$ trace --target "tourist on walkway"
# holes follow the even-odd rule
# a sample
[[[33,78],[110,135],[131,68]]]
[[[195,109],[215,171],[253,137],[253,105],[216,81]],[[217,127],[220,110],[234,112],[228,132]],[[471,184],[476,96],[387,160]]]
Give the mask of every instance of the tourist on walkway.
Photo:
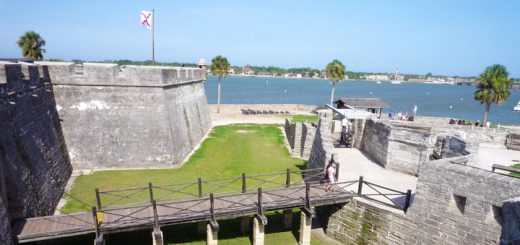
[[[331,190],[332,189],[332,185],[336,183],[336,164],[333,159],[331,159],[331,163],[328,165],[331,165],[327,168],[326,169],[326,176],[327,178],[325,182],[325,191]]]

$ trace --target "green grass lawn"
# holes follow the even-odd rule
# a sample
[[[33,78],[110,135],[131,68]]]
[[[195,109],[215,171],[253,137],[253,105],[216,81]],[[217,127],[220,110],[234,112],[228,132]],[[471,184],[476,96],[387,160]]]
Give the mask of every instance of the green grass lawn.
[[[95,188],[102,190],[108,190],[140,186],[146,187],[150,181],[155,185],[185,182],[195,182],[199,176],[204,180],[240,176],[243,171],[248,175],[263,173],[282,172],[289,168],[295,170],[302,169],[305,164],[303,160],[291,157],[284,143],[280,125],[267,125],[242,124],[215,127],[208,138],[188,161],[182,167],[169,169],[151,170],[122,170],[100,171],[92,174],[78,176],[74,183],[71,192],[73,196],[89,204],[85,205],[69,197],[64,210],[70,212],[89,210],[91,206],[95,206]],[[298,240],[299,218],[299,210],[294,210],[293,226],[291,230],[281,228],[282,218],[281,211],[268,213],[269,222],[266,228],[265,244],[296,244]],[[182,224],[163,228],[166,244],[205,244],[205,234],[197,234],[197,224]],[[218,221],[222,228],[219,234],[219,244],[250,244],[252,237],[252,233],[244,234],[240,233],[240,221],[236,219]],[[107,236],[107,244],[151,244],[151,238],[150,231],[138,231],[127,233],[115,234]],[[91,234],[79,237],[56,240],[56,244],[91,244],[93,239]],[[330,239],[314,234],[311,239],[313,244],[331,244]],[[149,197],[147,191],[143,191],[127,202],[147,201]],[[184,191],[191,192],[196,192],[196,185]],[[111,202],[109,198],[102,197],[102,202]],[[232,187],[240,187],[240,181],[236,182]],[[204,192],[209,191],[210,187],[204,187]],[[154,198],[162,194],[154,192]],[[284,181],[285,176],[281,175],[280,181]],[[299,177],[293,174],[293,181]]]
[[[71,189],[71,195],[92,206],[96,205],[95,190],[97,186],[101,191],[132,187],[146,187],[150,181],[154,185],[159,185],[186,182],[196,182],[199,176],[204,180],[234,177],[239,176],[244,172],[247,176],[261,173],[282,172],[289,168],[296,170],[304,168],[304,160],[291,157],[284,144],[282,134],[278,125],[266,125],[242,124],[240,125],[219,126],[214,128],[209,137],[193,155],[182,167],[169,169],[133,170],[119,170],[101,171],[77,177]],[[89,206],[69,197],[63,211],[72,212],[86,210],[90,210]],[[132,196],[133,199],[123,200],[117,204],[140,202],[148,200],[148,191],[143,191]],[[102,195],[102,204],[112,202],[116,197]],[[196,193],[198,187],[194,185],[184,191]],[[213,190],[212,186],[203,186],[204,192]],[[154,193],[154,197],[164,196],[168,193],[158,193]],[[237,181],[231,186],[239,188],[241,182]],[[284,175],[280,175],[278,182],[283,181]],[[120,194],[129,194],[129,192]]]
[[[292,121],[295,122],[312,122],[317,123],[318,119],[318,116],[316,115],[307,115],[299,114],[297,115],[293,115],[292,117]]]
[[[512,165],[513,169],[514,168],[520,169],[520,163],[519,163]],[[520,174],[518,173],[511,173],[511,175],[520,177]],[[517,160],[512,160],[515,162],[517,162]]]

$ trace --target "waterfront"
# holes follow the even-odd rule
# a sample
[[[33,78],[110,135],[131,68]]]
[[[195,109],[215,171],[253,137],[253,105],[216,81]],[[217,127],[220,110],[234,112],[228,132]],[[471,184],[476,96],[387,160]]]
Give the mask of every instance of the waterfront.
[[[411,112],[414,104],[418,104],[418,115],[427,116],[437,116],[457,118],[471,120],[482,120],[484,110],[484,106],[473,99],[475,87],[465,85],[446,85],[410,83],[394,84],[386,82],[379,84],[373,82],[349,80],[336,85],[335,98],[346,97],[377,97],[382,99],[392,107],[384,112],[394,111]],[[226,104],[286,104],[291,103],[317,105],[323,105],[330,100],[331,85],[328,80],[305,79],[299,79],[229,76],[222,81],[222,94],[221,103]],[[512,90],[510,98],[504,105],[492,104],[490,112],[490,119],[491,123],[510,124],[520,124],[520,113],[512,110],[520,99],[520,91]],[[205,86],[208,103],[215,104],[217,95],[217,77],[209,76]]]

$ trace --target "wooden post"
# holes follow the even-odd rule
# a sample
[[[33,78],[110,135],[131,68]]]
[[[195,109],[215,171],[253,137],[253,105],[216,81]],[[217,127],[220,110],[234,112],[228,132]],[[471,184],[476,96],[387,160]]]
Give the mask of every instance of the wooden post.
[[[99,189],[97,188],[96,187],[95,191],[97,203],[97,208],[100,209],[101,209],[101,203]]]
[[[287,168],[286,173],[286,187],[289,187],[290,185],[290,181],[291,183],[290,178],[290,170],[291,169]]]
[[[309,210],[311,210],[311,206],[310,193],[310,184],[308,183],[306,183],[306,199],[305,208]]]
[[[246,193],[247,189],[246,191],[246,177],[245,173],[242,173],[242,193]]]
[[[212,221],[216,220],[215,218],[214,203],[214,197],[213,193],[210,193],[210,209],[211,219]]]
[[[202,184],[201,177],[198,177],[198,197],[201,198],[202,198],[202,193],[203,195],[202,190]]]
[[[160,231],[159,226],[159,222],[158,215],[157,211],[156,202],[155,200],[152,200],[152,204],[154,219],[154,231]]]
[[[262,216],[263,216],[263,212],[262,199],[262,189],[260,186],[258,189],[258,214]]]
[[[152,200],[152,204],[154,219],[154,227],[152,233],[153,245],[163,245],[164,243],[163,234],[159,226],[159,220],[157,211],[156,202],[155,200]]]
[[[361,176],[359,177],[358,186],[358,196],[361,196],[362,192],[363,180],[363,176]]]
[[[92,207],[93,220],[95,224],[95,237],[94,244],[97,245],[103,245],[104,243],[103,235],[101,234],[97,212],[96,207]]]
[[[404,212],[406,213],[410,205],[411,197],[411,191],[412,190],[408,189],[406,194],[406,198],[405,203],[403,209]]]
[[[150,200],[152,204],[155,202],[153,195],[152,183],[150,181],[148,186],[149,192]]]

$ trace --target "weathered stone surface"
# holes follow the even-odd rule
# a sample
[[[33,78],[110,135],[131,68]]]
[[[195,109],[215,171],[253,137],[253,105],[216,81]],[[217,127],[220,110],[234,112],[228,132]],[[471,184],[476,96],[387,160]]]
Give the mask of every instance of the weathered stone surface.
[[[499,242],[503,244],[517,244],[520,236],[520,215],[518,197],[520,197],[520,182],[518,178],[471,167],[467,162],[472,156],[466,156],[457,157],[424,162],[421,169],[413,202],[406,215],[402,213],[390,211],[360,200],[354,200],[333,213],[328,220],[327,229],[328,235],[345,244],[495,244]]]
[[[187,68],[129,66],[121,68],[114,64],[93,64],[85,63],[81,71],[74,71],[71,63],[60,63],[38,62],[38,65],[50,70],[50,80],[53,85],[56,101],[72,163],[77,168],[144,167],[170,166],[179,164],[200,141],[211,126],[209,111],[203,85],[204,77],[201,69]]]
[[[321,117],[317,128],[312,146],[311,151],[307,165],[307,169],[324,168],[331,158],[333,154],[334,147],[333,146],[333,142],[330,125],[331,125],[331,120],[325,117]],[[321,180],[322,176],[316,176],[315,182]]]
[[[14,219],[52,214],[63,193],[66,183],[72,172],[72,168],[64,141],[53,95],[51,84],[47,82],[48,72],[46,68],[39,69],[36,65],[26,64],[0,63],[0,171],[2,171],[0,182],[0,191],[3,202],[0,206],[0,217]],[[1,231],[6,232],[5,224],[2,219]]]
[[[333,211],[332,215],[330,216],[327,228],[327,235],[339,241],[344,244],[412,244],[415,224],[402,213],[394,212],[374,206],[360,199],[353,199],[352,202],[346,204],[341,208]]]
[[[11,232],[10,221],[8,215],[7,210],[1,197],[0,198],[0,244],[12,244],[13,240]]]
[[[501,235],[500,244],[520,244],[520,196],[512,199],[507,200],[503,203],[501,216],[502,220],[502,231]]]
[[[309,123],[303,123],[302,126],[302,132],[301,151],[301,155],[302,159],[308,160],[310,156],[312,145],[313,144],[316,132],[316,127],[313,126]]]
[[[520,184],[516,182],[517,178],[458,164],[452,162],[463,162],[469,160],[468,156],[426,162],[422,165],[417,187],[417,191],[412,206],[409,210],[409,214],[417,225],[418,242],[428,243],[432,239],[443,239],[451,243],[458,243],[462,241],[468,244],[496,244],[499,240],[502,225],[499,220],[494,218],[496,210],[500,210],[504,201],[510,198],[520,196]]]
[[[430,155],[433,150],[433,143],[431,132],[431,128],[427,127],[414,126],[395,124],[391,124],[387,122],[380,121],[368,120],[365,124],[361,141],[359,148],[370,156],[378,163],[386,168],[409,174],[416,175],[419,173],[419,169],[421,162],[428,160]]]

